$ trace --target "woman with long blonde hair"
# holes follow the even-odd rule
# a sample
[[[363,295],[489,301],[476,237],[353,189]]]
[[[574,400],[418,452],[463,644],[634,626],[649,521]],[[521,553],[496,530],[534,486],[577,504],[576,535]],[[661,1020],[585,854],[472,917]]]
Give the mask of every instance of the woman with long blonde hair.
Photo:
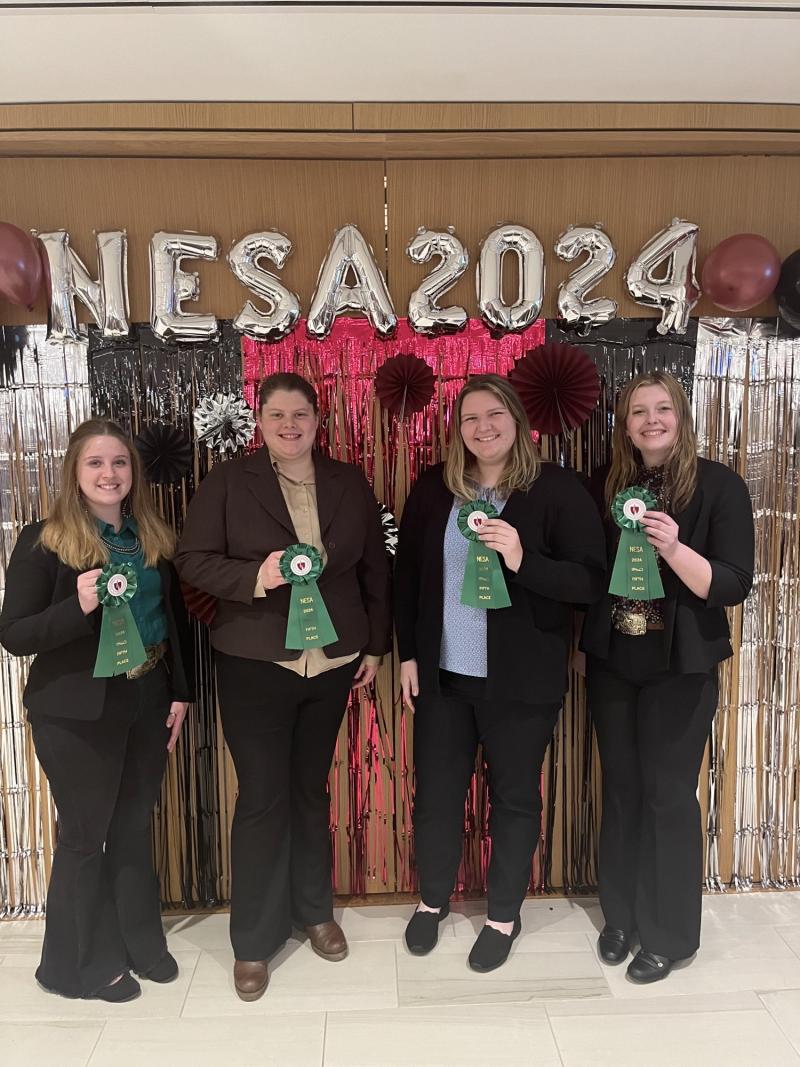
[[[105,419],[91,419],[81,424],[71,436],[63,464],[61,488],[48,518],[24,527],[10,559],[0,625],[0,643],[14,655],[34,657],[23,696],[37,756],[49,780],[58,813],[58,836],[48,893],[44,947],[36,978],[44,989],[67,997],[122,1002],[136,998],[142,990],[129,971],[161,984],[176,979],[179,967],[167,949],[161,921],[158,884],[152,866],[150,822],[169,752],[174,748],[193,692],[193,664],[187,617],[172,563],[174,536],[156,512],[142,475],[138,454],[120,428]],[[135,590],[128,606],[144,649],[138,663],[126,672],[95,677],[101,640],[100,576],[107,565],[118,566]]]
[[[601,959],[612,965],[626,960],[634,935],[641,946],[626,972],[632,981],[648,984],[666,977],[675,961],[693,956],[700,943],[702,844],[699,807],[696,794],[699,769],[718,701],[717,664],[732,654],[725,608],[743,602],[752,583],[754,544],[752,508],[745,482],[727,466],[698,457],[690,403],[675,378],[661,372],[636,376],[621,392],[615,412],[611,465],[595,478],[595,495],[606,524],[609,561],[615,556],[620,533],[609,512],[617,496],[635,485],[648,491],[656,506],[645,512],[640,524],[655,553],[665,596],[648,600],[609,594],[588,611],[580,645],[587,654],[588,695],[602,764],[603,806],[599,863],[600,898],[606,923],[598,944]]]
[[[421,901],[404,934],[410,952],[421,955],[436,947],[439,923],[446,917],[461,855],[465,798],[479,743],[489,770],[492,850],[488,879],[488,919],[469,955],[472,969],[487,972],[503,964],[520,929],[520,908],[529,884],[533,854],[538,843],[541,811],[540,771],[566,688],[574,604],[591,602],[602,593],[605,571],[602,527],[591,500],[573,472],[539,460],[522,403],[507,379],[490,374],[471,377],[454,402],[447,462],[429,469],[416,481],[403,512],[395,576],[395,616],[404,702],[414,711],[414,832]],[[479,517],[476,535],[481,548],[495,551],[507,594],[490,610],[465,601],[467,555],[472,551],[464,523],[473,502]]]

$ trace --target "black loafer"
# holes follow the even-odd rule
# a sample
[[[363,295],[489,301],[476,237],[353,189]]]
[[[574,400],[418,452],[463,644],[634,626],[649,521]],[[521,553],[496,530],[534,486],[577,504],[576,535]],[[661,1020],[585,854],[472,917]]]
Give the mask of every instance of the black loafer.
[[[598,948],[599,954],[603,961],[610,964],[620,964],[627,956],[630,949],[630,939],[628,934],[620,929],[605,925],[598,938]]]
[[[483,927],[468,957],[469,966],[477,972],[484,973],[491,971],[501,966],[507,960],[513,942],[521,932],[521,921],[519,916],[515,919],[513,929],[510,935],[505,934],[487,925]]]
[[[139,977],[145,979],[161,984],[167,984],[177,979],[179,972],[178,963],[168,951],[158,963],[145,972],[139,972]]]
[[[670,958],[640,949],[629,965],[626,974],[631,981],[641,984],[652,983],[663,979],[669,974],[674,961]]]
[[[410,952],[415,955],[424,955],[432,951],[438,941],[439,925],[449,914],[449,904],[445,904],[438,912],[416,911],[407,925],[405,932],[405,942]]]

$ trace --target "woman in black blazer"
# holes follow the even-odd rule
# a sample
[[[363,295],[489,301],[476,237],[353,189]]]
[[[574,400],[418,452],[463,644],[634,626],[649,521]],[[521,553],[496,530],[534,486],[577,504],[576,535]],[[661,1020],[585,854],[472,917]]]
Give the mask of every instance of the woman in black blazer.
[[[754,554],[752,505],[744,481],[725,465],[698,458],[690,405],[679,383],[668,374],[656,373],[637,377],[622,390],[616,409],[611,466],[594,481],[595,495],[605,520],[610,561],[615,555],[620,531],[610,519],[610,506],[617,494],[634,484],[649,489],[658,506],[645,514],[641,525],[657,555],[665,598],[643,602],[609,595],[589,609],[580,645],[587,654],[588,697],[597,737],[603,773],[603,806],[599,864],[600,898],[606,924],[599,938],[599,954],[608,963],[625,960],[635,931],[641,946],[626,973],[640,984],[665,978],[675,960],[689,957],[698,949],[701,917],[702,837],[696,792],[700,765],[718,702],[717,664],[732,654],[725,608],[742,603],[751,588]]]
[[[591,499],[573,472],[540,461],[532,443],[526,414],[509,381],[493,374],[471,377],[454,404],[448,461],[429,470],[415,484],[403,512],[395,576],[395,615],[404,702],[415,711],[414,732],[415,793],[414,833],[421,902],[407,929],[406,942],[412,954],[425,954],[437,944],[438,924],[446,915],[461,855],[464,802],[479,742],[489,769],[492,851],[488,880],[488,919],[469,956],[470,967],[483,972],[503,964],[520,929],[520,908],[528,886],[541,818],[540,771],[567,685],[567,664],[571,641],[573,604],[590,602],[601,595],[606,571],[602,527]],[[498,553],[511,605],[488,610],[462,605],[460,595],[468,543],[456,523],[460,506],[476,498],[490,501],[502,515],[484,522],[479,540]]]
[[[158,884],[152,866],[150,819],[164,773],[167,755],[175,746],[193,690],[193,664],[188,622],[177,577],[170,562],[175,539],[154,509],[136,451],[117,425],[97,418],[81,424],[72,434],[63,464],[61,489],[48,519],[23,528],[9,562],[0,626],[0,643],[15,656],[34,656],[23,697],[37,755],[49,781],[58,812],[58,837],[49,884],[44,948],[36,979],[46,990],[68,997],[120,1002],[134,999],[142,991],[128,968],[151,980],[165,983],[177,977],[179,967],[167,949],[161,921]],[[100,639],[101,612],[96,582],[106,563],[130,565],[136,573],[137,591],[128,604],[148,657],[139,666],[115,677],[93,677]]]

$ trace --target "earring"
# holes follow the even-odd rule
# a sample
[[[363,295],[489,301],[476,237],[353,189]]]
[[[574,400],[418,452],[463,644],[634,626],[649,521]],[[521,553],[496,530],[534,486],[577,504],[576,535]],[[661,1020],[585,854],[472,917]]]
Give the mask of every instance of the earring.
[[[121,511],[122,516],[126,518],[132,517],[132,510],[130,501],[130,497],[128,494],[125,498],[122,504]]]

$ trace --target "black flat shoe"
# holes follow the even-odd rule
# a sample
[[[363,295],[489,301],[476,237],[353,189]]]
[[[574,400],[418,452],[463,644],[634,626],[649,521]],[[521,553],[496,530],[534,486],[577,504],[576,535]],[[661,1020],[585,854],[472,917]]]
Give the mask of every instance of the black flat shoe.
[[[487,925],[483,927],[468,957],[469,966],[477,972],[484,973],[494,970],[506,962],[513,942],[521,932],[521,921],[519,915],[515,920],[511,935],[505,934]]]
[[[91,994],[84,995],[83,999],[104,1001],[110,1003],[122,1003],[134,1000],[141,995],[141,988],[138,982],[129,974],[125,973],[119,980],[102,988]]]
[[[179,972],[178,962],[174,958],[168,951],[158,963],[145,972],[139,972],[139,977],[161,984],[167,984],[177,979]]]
[[[447,904],[438,912],[416,911],[407,925],[405,932],[405,942],[410,952],[415,955],[424,955],[432,951],[438,941],[439,925],[449,914],[449,904]]]
[[[666,977],[670,972],[674,961],[670,958],[640,949],[629,965],[626,974],[631,981],[641,984],[656,982]]]
[[[610,964],[620,964],[627,956],[630,949],[630,939],[628,934],[620,929],[605,925],[598,938],[598,948],[599,954],[603,961]]]

